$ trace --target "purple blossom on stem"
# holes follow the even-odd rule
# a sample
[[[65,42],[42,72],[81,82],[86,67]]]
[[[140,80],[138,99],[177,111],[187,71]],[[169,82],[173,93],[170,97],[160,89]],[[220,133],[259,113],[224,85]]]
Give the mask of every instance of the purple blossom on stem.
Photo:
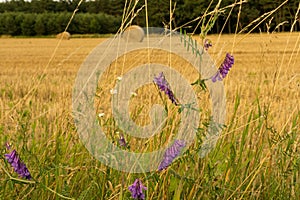
[[[208,51],[209,48],[212,47],[212,43],[211,40],[207,39],[204,39],[204,44],[203,45],[205,50]]]
[[[186,144],[184,140],[175,140],[173,144],[167,149],[164,155],[163,159],[160,164],[158,168],[159,172],[160,171],[167,168],[180,153],[183,148],[184,148]]]
[[[14,169],[16,173],[18,173],[20,177],[25,178],[28,180],[32,179],[31,178],[30,172],[28,170],[26,166],[20,159],[15,149],[11,153],[7,154],[4,155],[6,159]]]
[[[211,78],[212,82],[216,82],[217,80],[220,81],[224,79],[233,65],[234,63],[234,57],[228,53],[227,53],[225,58],[223,62],[219,68],[216,74]]]
[[[165,92],[165,93],[171,101],[173,104],[178,105],[179,105],[179,104],[167,81],[162,71],[157,77],[154,77],[154,83],[158,86],[161,91]]]
[[[147,190],[147,186],[146,188],[139,179],[136,179],[132,185],[128,187],[129,191],[131,192],[132,198],[136,199],[140,200],[138,199],[144,200],[145,198],[145,194],[144,196],[143,190]]]
[[[123,135],[124,134],[120,134],[119,143],[119,145],[123,147],[127,147],[127,144],[125,139]]]

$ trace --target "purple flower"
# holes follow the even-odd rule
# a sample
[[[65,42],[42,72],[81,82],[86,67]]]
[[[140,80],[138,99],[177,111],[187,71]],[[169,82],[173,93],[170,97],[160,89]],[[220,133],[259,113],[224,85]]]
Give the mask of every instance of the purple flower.
[[[223,62],[219,68],[216,74],[211,78],[212,80],[212,82],[216,82],[218,80],[220,81],[224,79],[228,73],[230,69],[234,63],[234,57],[228,53],[227,53],[225,58]]]
[[[119,145],[123,147],[127,147],[127,144],[125,139],[122,134],[120,134],[119,143]]]
[[[212,47],[212,43],[211,40],[207,39],[206,40],[205,38],[204,43],[203,45],[205,50],[208,51],[209,47]]]
[[[136,179],[132,185],[128,187],[129,191],[131,192],[132,198],[136,199],[140,199],[144,200],[145,199],[145,195],[143,194],[143,190],[147,190],[147,186],[146,188],[139,179]]]
[[[158,77],[154,77],[154,81],[157,86],[158,86],[161,91],[165,92],[165,93],[171,101],[173,104],[178,105],[179,105],[179,104],[167,81],[164,76],[163,72],[161,72]]]
[[[185,146],[186,145],[184,140],[175,140],[173,144],[167,149],[164,155],[163,159],[160,164],[158,168],[159,172],[160,171],[167,168],[180,153],[181,151]]]
[[[31,179],[31,176],[26,166],[20,159],[15,149],[11,153],[7,154],[5,154],[5,157],[10,164],[14,169],[16,173],[18,173],[20,177],[25,178],[29,180]]]

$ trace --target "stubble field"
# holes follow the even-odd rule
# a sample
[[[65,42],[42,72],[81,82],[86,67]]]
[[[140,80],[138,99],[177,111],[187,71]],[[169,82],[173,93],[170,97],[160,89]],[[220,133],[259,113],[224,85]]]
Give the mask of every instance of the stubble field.
[[[130,195],[127,188],[137,177],[141,178],[147,187],[146,199],[225,199],[241,198],[250,199],[299,199],[300,142],[299,144],[300,125],[300,33],[274,33],[272,34],[254,34],[237,36],[231,35],[210,35],[213,45],[209,52],[219,66],[227,52],[232,52],[235,58],[235,64],[224,81],[226,93],[226,127],[223,131],[215,149],[208,156],[193,163],[187,158],[177,161],[171,169],[160,173],[130,174],[111,169],[102,164],[90,155],[78,138],[72,116],[72,90],[77,73],[86,56],[105,38],[76,38],[66,41],[60,41],[55,39],[27,38],[0,38],[0,145],[9,141],[18,152],[33,176],[32,183],[11,179],[18,176],[10,169],[4,158],[5,148],[1,148],[1,158],[0,199],[58,199],[62,198],[89,199],[129,199]],[[134,104],[138,105],[147,95],[147,88],[139,92]],[[136,121],[140,123],[147,122],[147,114],[149,110],[144,109]],[[186,180],[177,174],[189,175],[192,180]],[[128,141],[133,148],[137,140]],[[110,133],[113,141],[118,137]],[[120,74],[111,72],[115,78]],[[189,67],[183,71],[189,74]],[[113,88],[107,84],[107,91]],[[180,173],[174,173],[177,169]]]

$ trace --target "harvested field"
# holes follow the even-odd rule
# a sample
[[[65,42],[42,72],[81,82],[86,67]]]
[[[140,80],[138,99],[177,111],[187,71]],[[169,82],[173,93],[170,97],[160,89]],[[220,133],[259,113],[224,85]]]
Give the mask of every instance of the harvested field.
[[[230,116],[233,106],[233,102],[237,93],[240,95],[243,108],[240,112],[245,112],[258,96],[262,104],[270,104],[272,107],[271,111],[276,117],[276,124],[278,128],[284,124],[293,110],[297,107],[300,98],[299,93],[300,75],[300,58],[297,45],[298,34],[279,33],[277,34],[252,34],[239,42],[233,50],[233,54],[235,57],[235,65],[225,82],[227,92],[228,110],[228,116]],[[6,99],[9,98],[12,102],[20,101],[37,83],[39,76],[45,76],[40,82],[35,95],[34,101],[52,100],[56,104],[53,108],[62,109],[59,105],[61,101],[67,101],[70,107],[71,90],[79,67],[91,50],[101,43],[104,39],[73,39],[69,41],[62,41],[56,50],[56,45],[60,42],[53,39],[17,39],[9,38],[7,39],[1,39],[1,46],[0,53],[1,59],[0,63],[1,73],[2,102],[5,110],[8,110]],[[208,37],[213,41],[214,45],[209,51],[218,64],[222,62],[226,52],[232,51],[233,41],[233,36],[229,35],[223,35],[218,42],[218,37],[213,35]],[[243,36],[238,36],[235,41],[239,41]],[[8,97],[8,93],[12,93],[12,96]],[[29,99],[34,98],[29,95]]]
[[[235,59],[235,64],[224,81],[226,93],[226,126],[217,144],[216,149],[203,159],[195,158],[195,162],[187,156],[173,166],[178,172],[168,171],[146,177],[147,181],[147,199],[167,199],[174,194],[175,188],[180,186],[182,199],[227,199],[243,197],[247,199],[265,199],[273,197],[295,199],[300,192],[299,165],[300,101],[300,33],[274,33],[272,34],[228,35],[208,35],[214,45],[208,50],[218,66],[222,63],[226,52],[231,52]],[[69,40],[58,40],[54,38],[0,38],[0,144],[10,141],[20,154],[36,182],[20,183],[7,175],[18,176],[5,164],[3,156],[0,171],[0,199],[17,199],[21,198],[36,199],[51,199],[72,197],[76,198],[82,197],[88,199],[128,199],[130,195],[127,189],[135,175],[117,171],[106,166],[91,156],[78,137],[72,115],[72,94],[74,82],[80,66],[92,50],[106,39],[96,38],[73,38]],[[137,124],[148,124],[149,104],[162,103],[158,96],[147,99],[152,91],[157,92],[154,86],[149,85],[138,91],[130,106]],[[110,106],[107,96],[113,84],[109,80],[115,80],[121,74],[120,69],[113,69],[105,73],[106,80],[99,80],[99,87],[108,87],[106,92],[99,94],[97,113]],[[157,149],[161,143],[159,136],[150,141],[134,139],[128,141],[133,151]],[[106,130],[110,132],[110,139],[114,142],[118,141],[117,129],[109,116],[104,116],[108,117],[104,124]],[[176,117],[165,130],[171,134],[176,128]],[[191,78],[195,74],[189,67],[182,70]],[[199,101],[205,106],[208,102],[208,92]],[[132,62],[140,63],[129,55],[126,67]],[[202,117],[208,118],[209,107]],[[154,57],[168,63],[165,57]],[[180,174],[191,178],[179,178]],[[195,149],[196,143],[190,147]],[[146,107],[140,106],[141,101]],[[168,117],[174,117],[172,112]],[[159,176],[166,176],[162,180]]]

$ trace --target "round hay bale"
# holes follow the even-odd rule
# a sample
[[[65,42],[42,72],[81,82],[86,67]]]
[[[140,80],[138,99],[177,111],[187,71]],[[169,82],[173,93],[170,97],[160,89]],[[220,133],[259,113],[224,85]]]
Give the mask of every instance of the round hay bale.
[[[144,38],[145,34],[143,29],[140,26],[134,25],[127,27],[126,29],[122,34],[122,39],[123,37],[126,41],[131,42],[142,42]]]
[[[72,35],[68,32],[62,32],[58,34],[57,33],[56,38],[60,39],[69,40],[71,36]]]

